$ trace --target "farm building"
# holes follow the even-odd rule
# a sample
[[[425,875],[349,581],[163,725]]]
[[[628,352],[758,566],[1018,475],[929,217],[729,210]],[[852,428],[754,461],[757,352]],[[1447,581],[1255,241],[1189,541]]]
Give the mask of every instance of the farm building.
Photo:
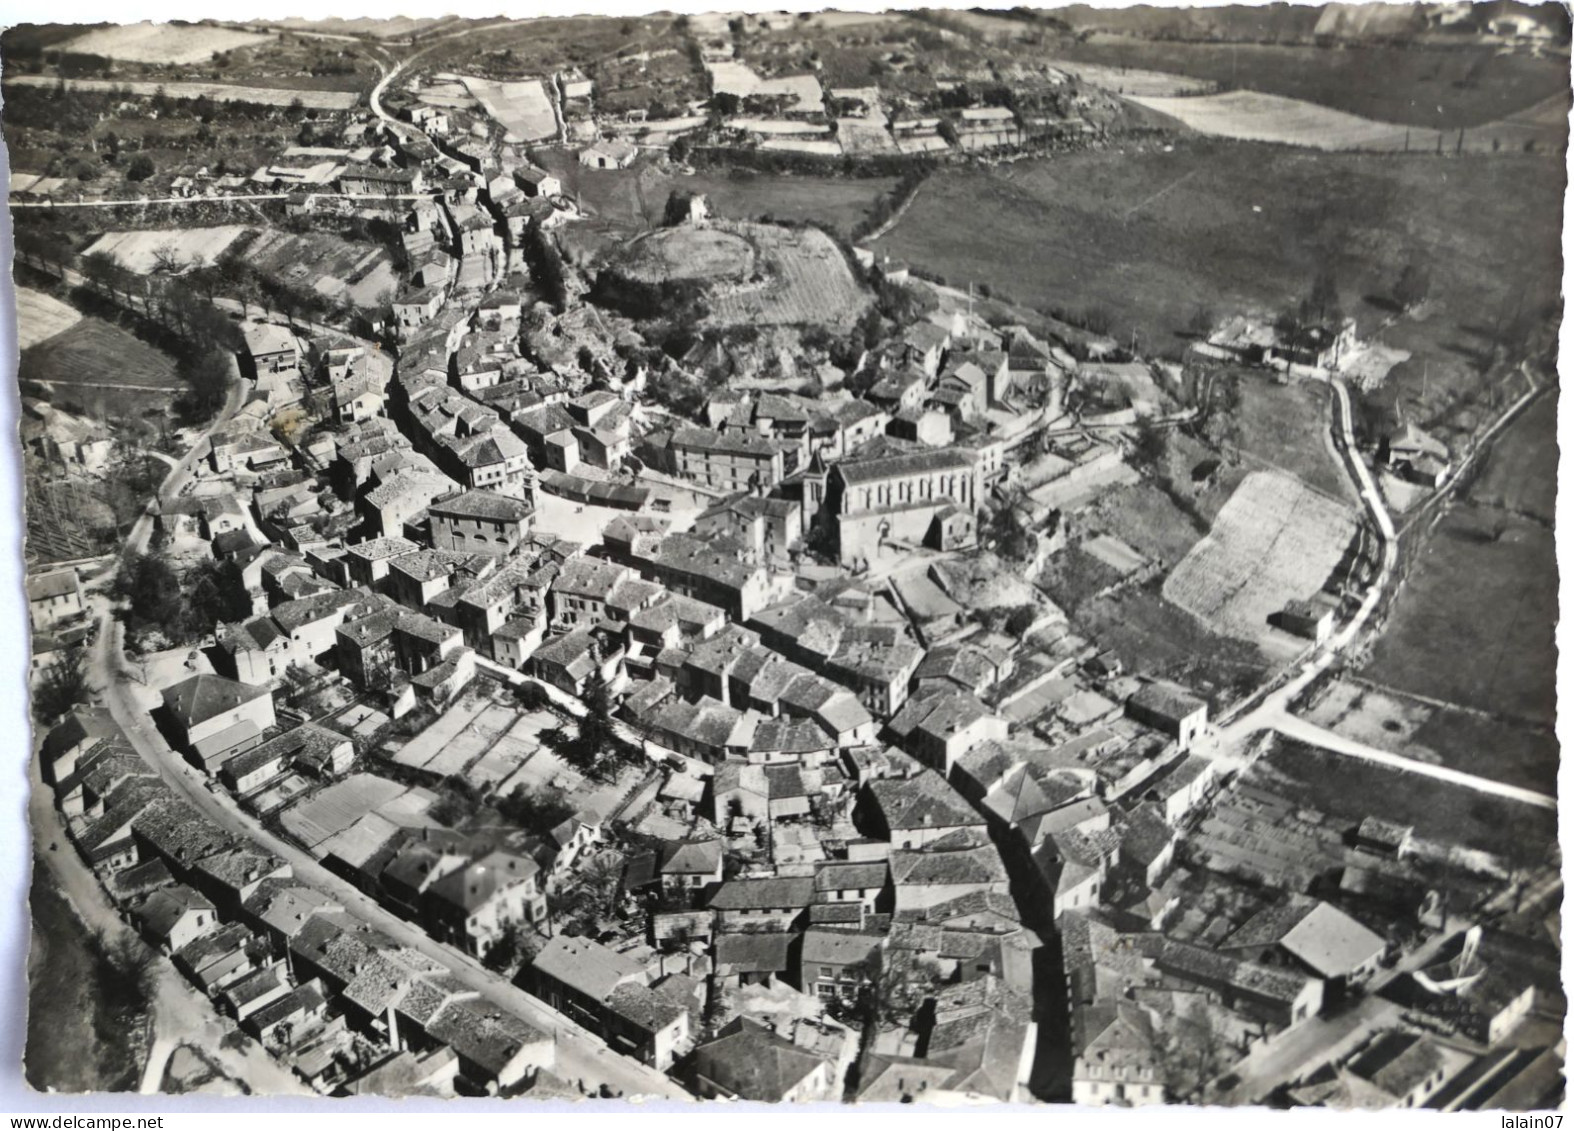
[[[1327,982],[1349,986],[1365,981],[1374,975],[1387,946],[1386,940],[1328,903],[1299,897],[1284,905],[1263,909],[1238,929],[1222,944],[1222,948],[1267,965],[1283,964],[1286,958]]]
[[[629,167],[634,161],[638,152],[637,148],[631,143],[620,141],[600,141],[580,151],[579,160],[582,165],[598,169],[621,169]]]
[[[1207,703],[1174,686],[1158,683],[1148,683],[1129,698],[1126,705],[1127,717],[1170,735],[1182,750],[1188,749],[1194,740],[1206,728],[1208,710]]]
[[[84,610],[82,591],[79,576],[75,568],[68,568],[50,573],[28,577],[26,585],[31,623],[35,630],[42,630],[60,622],[79,616]]]
[[[1334,620],[1334,605],[1316,600],[1297,599],[1286,603],[1285,607],[1276,616],[1277,627],[1296,636],[1321,644],[1331,636]]]

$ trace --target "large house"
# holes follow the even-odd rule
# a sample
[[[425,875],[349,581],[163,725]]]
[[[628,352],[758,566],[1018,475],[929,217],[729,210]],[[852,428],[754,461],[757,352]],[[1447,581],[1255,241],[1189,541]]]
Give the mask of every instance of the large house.
[[[606,1040],[612,1048],[665,1072],[690,1041],[688,1008],[652,981],[647,970],[631,959],[590,939],[553,936],[518,979],[526,990]]]
[[[205,673],[192,676],[164,690],[162,694],[165,714],[175,744],[193,762],[210,769],[230,755],[260,744],[266,731],[275,724],[273,697],[268,687],[251,685]]]

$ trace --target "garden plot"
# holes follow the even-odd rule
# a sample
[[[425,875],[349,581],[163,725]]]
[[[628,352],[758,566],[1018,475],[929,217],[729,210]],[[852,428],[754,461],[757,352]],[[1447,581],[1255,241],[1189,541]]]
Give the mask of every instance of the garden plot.
[[[188,65],[204,62],[221,52],[269,43],[275,36],[256,32],[246,32],[211,26],[145,22],[94,30],[60,45],[62,51],[138,63]]]
[[[897,152],[896,142],[888,129],[884,114],[873,114],[865,118],[837,118],[837,137],[845,152],[855,155],[864,155]]]
[[[764,79],[746,64],[734,61],[717,61],[704,64],[710,76],[712,92],[734,95],[740,99],[752,96],[792,98],[796,103],[790,108],[798,113],[815,114],[824,112],[823,91],[818,79],[811,74]]]
[[[468,91],[486,110],[489,115],[522,140],[531,141],[555,137],[557,133],[557,121],[552,98],[547,93],[541,80],[501,82],[465,76],[461,80]]]
[[[443,748],[490,706],[485,700],[463,700],[448,709],[423,731],[408,742],[394,755],[393,760],[400,764],[415,767],[424,767],[440,754]]]
[[[15,289],[18,328],[17,345],[20,350],[28,349],[58,335],[80,321],[82,315],[72,307],[44,293],[23,286]]]
[[[471,762],[479,758],[513,723],[517,715],[516,709],[494,704],[488,706],[454,737],[440,748],[422,767],[431,772],[447,776],[461,774]]]
[[[86,250],[86,255],[107,254],[126,269],[145,276],[159,269],[161,257],[188,267],[197,262],[214,263],[248,229],[238,224],[206,228],[116,232],[105,233]]]
[[[1267,617],[1281,610],[1288,601],[1305,598],[1320,591],[1344,555],[1359,526],[1352,510],[1280,472],[1254,472],[1246,477],[1219,514],[1211,532],[1193,548],[1163,583],[1163,597],[1226,636],[1261,642],[1272,637]]]
[[[481,789],[485,789],[510,777],[541,748],[540,733],[561,726],[561,720],[550,711],[534,711],[517,718],[504,734],[500,734],[464,775],[471,783]]]

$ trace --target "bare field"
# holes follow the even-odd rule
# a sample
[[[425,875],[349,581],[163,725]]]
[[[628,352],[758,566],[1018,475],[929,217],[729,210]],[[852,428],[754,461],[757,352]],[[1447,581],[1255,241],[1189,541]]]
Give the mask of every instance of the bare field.
[[[1164,597],[1222,633],[1242,640],[1263,641],[1272,636],[1267,617],[1281,610],[1287,601],[1309,597],[1322,588],[1356,534],[1357,524],[1352,510],[1311,490],[1287,474],[1256,471],[1247,476],[1220,513],[1210,534],[1199,542],[1163,583]]]
[[[353,92],[274,88],[202,82],[145,82],[74,79],[59,80],[42,75],[22,75],[5,78],[4,83],[54,88],[62,81],[67,89],[100,92],[123,92],[140,97],[152,97],[162,92],[167,97],[179,99],[207,98],[219,102],[245,102],[260,105],[287,107],[298,100],[306,109],[331,110],[347,110],[355,107],[360,95]]]
[[[1081,82],[1138,100],[1145,97],[1163,97],[1201,94],[1214,89],[1213,83],[1167,72],[1104,66],[1058,59],[1047,60],[1047,65],[1065,72]]]
[[[82,315],[72,307],[47,294],[24,287],[16,287],[15,292],[17,311],[17,345],[20,350],[27,350],[63,332],[81,320]]]
[[[380,18],[363,17],[316,19],[292,18],[269,22],[266,26],[289,30],[313,32],[320,34],[363,36],[384,40],[414,36],[444,21],[439,18],[424,18],[402,17]]]
[[[183,264],[189,265],[199,260],[213,264],[247,229],[240,225],[226,225],[210,228],[144,230],[106,233],[86,249],[85,254],[107,254],[126,269],[144,275],[153,273],[158,267],[158,256],[167,253],[173,255]]]
[[[1369,119],[1307,101],[1251,91],[1232,91],[1213,95],[1172,97],[1127,95],[1130,100],[1150,110],[1165,115],[1202,134],[1239,140],[1267,142],[1333,151],[1432,152],[1439,148],[1451,153],[1461,150],[1475,153],[1518,152],[1528,147],[1544,152],[1556,152],[1567,138],[1567,118],[1551,120],[1537,107],[1515,117],[1458,131],[1406,126]]]
[[[216,54],[234,49],[258,46],[273,40],[273,35],[202,25],[144,22],[135,24],[97,29],[59,45],[62,51],[145,64],[190,65],[205,62]]]
[[[1568,61],[1553,54],[1537,57],[1524,53],[1501,53],[1490,44],[1446,49],[1349,44],[1330,47],[1239,42],[1176,42],[1112,35],[1094,35],[1090,40],[1065,43],[1058,54],[1069,61],[1166,72],[1195,80],[1304,101],[1372,120],[1425,128],[1455,130],[1504,119],[1555,95],[1566,99],[1569,88]]]
[[[751,242],[740,234],[719,228],[694,228],[685,226],[659,230],[632,242],[620,259],[618,271],[637,281],[648,283],[695,280],[734,282],[746,278],[754,269],[757,256]]]

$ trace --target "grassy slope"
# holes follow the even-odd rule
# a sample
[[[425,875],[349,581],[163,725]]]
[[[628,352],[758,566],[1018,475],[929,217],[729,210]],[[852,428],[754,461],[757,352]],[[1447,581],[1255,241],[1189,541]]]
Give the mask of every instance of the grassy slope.
[[[35,1088],[70,1093],[135,1090],[146,1053],[140,1028],[121,1028],[102,1008],[104,994],[98,980],[103,967],[89,948],[86,929],[63,896],[50,883],[39,880],[49,872],[35,861],[30,901],[33,924],[33,951],[28,960],[29,986],[27,1039],[23,1070],[28,1083]]]
[[[1547,726],[1553,721],[1556,701],[1554,627],[1558,617],[1556,548],[1547,508],[1556,480],[1556,408],[1550,401],[1538,404],[1497,441],[1481,479],[1428,535],[1367,669],[1371,678],[1394,687]],[[1527,517],[1491,504],[1498,499],[1546,518]],[[1491,745],[1485,744],[1482,756],[1491,756]]]
[[[67,385],[83,382],[103,382],[169,390],[181,388],[173,358],[117,327],[89,316],[61,334],[27,351],[21,362],[19,375],[23,379],[45,380]]]
[[[1105,310],[1122,340],[1136,332],[1144,352],[1175,356],[1184,348],[1183,330],[1200,305],[1219,315],[1247,308],[1275,312],[1302,298],[1323,263],[1334,268],[1344,305],[1371,331],[1384,314],[1364,297],[1388,295],[1403,264],[1413,260],[1431,269],[1433,310],[1426,323],[1402,323],[1384,336],[1415,355],[1389,382],[1411,399],[1424,383],[1432,411],[1480,382],[1472,361],[1482,346],[1477,330],[1520,300],[1531,310],[1558,294],[1562,263],[1548,217],[1560,216],[1565,174],[1561,162],[1533,157],[1436,158],[1321,154],[1243,143],[1193,141],[1164,152],[1151,147],[1081,153],[1001,168],[950,171],[934,176],[882,247],[959,285],[985,281],[1018,302],[1044,309]]]

